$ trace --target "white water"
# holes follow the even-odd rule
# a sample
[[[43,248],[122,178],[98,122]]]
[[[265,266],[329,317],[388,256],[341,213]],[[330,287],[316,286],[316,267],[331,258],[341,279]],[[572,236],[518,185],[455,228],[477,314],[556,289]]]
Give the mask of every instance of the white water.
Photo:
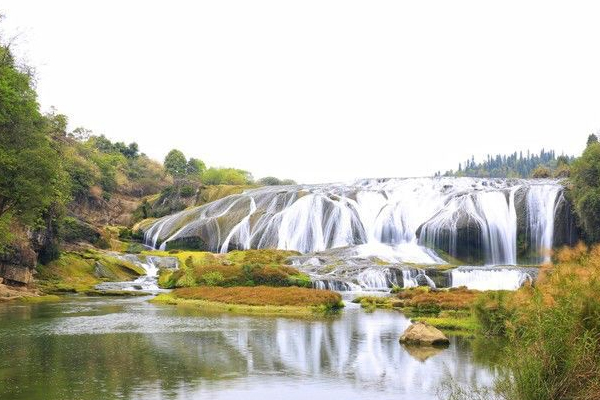
[[[527,194],[529,233],[531,245],[538,262],[549,262],[553,245],[554,225],[554,218],[557,206],[559,205],[558,197],[561,191],[559,187],[553,186],[540,185],[532,187]]]
[[[125,282],[107,282],[96,285],[96,289],[101,290],[118,290],[133,291],[158,292],[162,290],[158,286],[158,273],[159,269],[155,264],[152,257],[147,257],[145,261],[140,261],[135,255],[127,255],[118,257],[142,267],[146,272],[146,274],[139,277],[133,281]]]
[[[446,246],[449,253],[455,256],[460,245],[459,228],[466,226],[478,235],[477,240],[481,248],[472,250],[482,252],[486,264],[517,264],[517,227],[519,218],[528,218],[532,246],[539,251],[553,246],[554,214],[558,195],[563,189],[556,181],[538,181],[461,178],[418,178],[414,179],[366,180],[345,184],[268,187],[251,190],[241,195],[234,195],[203,206],[159,219],[145,234],[146,243],[154,247],[179,239],[201,237],[208,250],[224,252],[235,249],[262,248],[279,248],[308,253],[344,247],[359,247],[359,256],[377,256],[389,261],[434,264],[441,261],[432,249]],[[522,191],[526,191],[525,211],[518,213],[515,196]],[[421,226],[421,236],[416,235]]]
[[[523,270],[515,268],[508,269],[508,268],[493,269],[487,268],[470,268],[466,269],[461,267],[451,271],[451,287],[458,287],[464,286],[469,289],[482,290],[515,290],[519,288],[527,281],[532,281],[531,275]]]

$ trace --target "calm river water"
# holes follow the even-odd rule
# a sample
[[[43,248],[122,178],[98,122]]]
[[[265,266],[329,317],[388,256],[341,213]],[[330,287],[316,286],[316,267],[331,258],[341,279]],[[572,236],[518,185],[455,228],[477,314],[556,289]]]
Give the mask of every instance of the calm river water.
[[[149,304],[146,298],[89,298],[76,296],[60,302],[44,304],[0,303],[0,400],[169,399],[310,399],[396,399],[437,399],[436,391],[442,381],[450,377],[460,383],[489,384],[495,374],[493,365],[494,343],[451,337],[451,347],[436,353],[419,349],[407,349],[398,344],[398,337],[410,323],[402,314],[391,311],[365,312],[350,303],[340,316],[317,320],[243,316],[227,314],[208,314],[197,310]]]

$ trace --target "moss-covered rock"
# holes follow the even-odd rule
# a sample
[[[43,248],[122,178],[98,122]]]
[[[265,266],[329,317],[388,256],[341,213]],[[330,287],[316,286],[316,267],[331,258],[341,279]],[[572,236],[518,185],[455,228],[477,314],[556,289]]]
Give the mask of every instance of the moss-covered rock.
[[[92,289],[96,285],[104,281],[129,281],[145,274],[145,270],[139,266],[119,258],[114,254],[95,251],[87,251],[83,252],[65,252],[56,260],[46,265],[38,266],[37,284],[45,293],[85,292]]]

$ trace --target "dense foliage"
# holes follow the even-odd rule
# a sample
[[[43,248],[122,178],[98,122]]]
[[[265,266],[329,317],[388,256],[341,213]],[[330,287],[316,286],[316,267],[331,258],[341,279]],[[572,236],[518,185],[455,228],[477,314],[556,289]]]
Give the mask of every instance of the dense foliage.
[[[45,213],[51,208],[59,210],[66,201],[65,173],[59,147],[51,139],[47,132],[52,128],[49,120],[40,114],[36,93],[32,85],[32,78],[27,69],[21,68],[17,65],[8,48],[0,46],[0,249],[11,243],[12,237],[10,232],[14,230],[11,225],[17,223],[33,227],[42,225]]]
[[[579,221],[581,227],[590,242],[600,242],[600,143],[596,140],[588,140],[588,145],[582,155],[572,164],[571,181],[571,195]]]
[[[297,184],[294,180],[288,179],[280,179],[276,177],[274,177],[268,176],[270,177],[265,177],[258,180],[257,182],[259,185],[268,186],[293,185]]]
[[[459,163],[458,170],[455,171],[451,170],[442,175],[447,176],[487,177],[498,178],[530,178],[563,177],[568,176],[568,166],[573,159],[572,157],[562,155],[557,157],[554,151],[546,151],[542,149],[539,154],[530,154],[529,152],[524,156],[522,152],[515,152],[509,156],[499,154],[495,156],[488,155],[487,160],[477,163],[474,156],[469,160],[464,163]],[[435,176],[442,176],[441,172],[437,172]]]

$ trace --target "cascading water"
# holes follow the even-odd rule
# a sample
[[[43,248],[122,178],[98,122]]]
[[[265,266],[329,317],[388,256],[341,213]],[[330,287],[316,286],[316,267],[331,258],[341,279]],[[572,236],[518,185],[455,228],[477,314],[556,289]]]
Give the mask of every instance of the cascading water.
[[[159,219],[145,233],[145,243],[153,247],[182,246],[217,252],[253,248],[274,248],[296,250],[304,254],[338,248],[356,248],[357,257],[377,256],[389,262],[409,262],[423,264],[438,264],[442,261],[433,250],[441,250],[456,258],[474,263],[513,265],[517,263],[517,239],[520,227],[526,225],[532,248],[540,253],[553,246],[554,213],[562,187],[557,181],[549,180],[540,181],[462,178],[417,178],[409,179],[365,180],[349,184],[313,185],[266,187],[255,189]]]
[[[451,271],[451,287],[458,287],[464,286],[470,289],[481,290],[515,290],[521,287],[524,283],[533,281],[533,277],[536,273],[536,269],[512,268],[501,267],[497,268],[481,267],[459,267]]]
[[[550,253],[553,247],[554,225],[554,220],[556,212],[556,208],[559,206],[559,195],[562,189],[558,186],[544,185],[537,185],[531,187],[527,194],[527,209],[530,243],[536,262],[550,262]],[[560,199],[561,202],[565,199]]]
[[[159,268],[156,262],[162,262],[166,268],[177,269],[177,259],[170,257],[166,257],[148,256],[141,259],[136,255],[132,254],[127,254],[123,255],[115,254],[115,257],[134,264],[144,269],[146,274],[139,277],[133,281],[119,282],[106,282],[96,285],[96,290],[107,291],[115,290],[124,291],[140,291],[156,293],[162,290],[158,285],[158,276]]]

